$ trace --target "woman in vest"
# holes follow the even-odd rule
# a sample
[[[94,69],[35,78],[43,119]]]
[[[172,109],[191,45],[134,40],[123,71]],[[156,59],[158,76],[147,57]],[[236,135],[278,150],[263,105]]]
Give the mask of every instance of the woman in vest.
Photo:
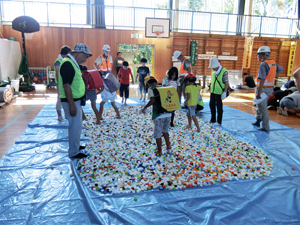
[[[263,46],[258,49],[257,56],[258,59],[261,63],[257,72],[255,98],[257,99],[261,99],[261,94],[264,93],[269,97],[272,94],[274,85],[274,79],[279,76],[283,69],[280,65],[276,64],[274,60],[269,57],[271,52],[270,48],[267,46]],[[254,125],[259,127],[258,130],[265,131],[270,131],[269,120],[269,115],[267,105],[267,98],[257,104],[256,113],[256,122],[252,123]],[[259,126],[262,121],[262,127]]]
[[[58,117],[58,121],[63,122],[61,121],[65,121],[63,117],[62,116],[61,110],[62,106],[61,101],[59,96],[60,96],[58,84],[59,70],[61,63],[63,59],[64,58],[71,52],[71,48],[68,46],[63,46],[61,49],[61,51],[54,63],[55,80],[57,91],[58,96],[57,99],[56,108]]]
[[[68,131],[69,149],[68,154],[70,158],[81,158],[86,157],[86,155],[78,151],[83,148],[80,144],[80,139],[82,128],[82,110],[81,106],[85,104],[85,85],[83,80],[81,71],[79,65],[86,62],[88,57],[92,56],[87,45],[80,43],[76,44],[74,48],[68,56],[64,58],[60,67],[59,80],[59,86],[60,96],[63,107],[66,117],[68,121]]]
[[[210,91],[211,93],[210,98],[210,102],[211,118],[210,122],[215,124],[214,125],[222,125],[223,106],[222,102],[226,97],[227,90],[229,85],[228,80],[228,73],[226,69],[221,66],[217,58],[215,57],[214,57],[210,59],[210,63],[208,68],[212,69],[211,82]],[[216,122],[216,106],[217,108],[218,116]]]

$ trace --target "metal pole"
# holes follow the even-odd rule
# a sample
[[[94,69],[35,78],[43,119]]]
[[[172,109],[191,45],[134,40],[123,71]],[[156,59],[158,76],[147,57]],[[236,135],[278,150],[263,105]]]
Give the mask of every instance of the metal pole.
[[[71,4],[69,4],[69,8],[70,20],[70,28],[71,26]]]
[[[191,32],[190,33],[194,32],[193,31],[193,23],[194,11],[192,13],[191,26]]]
[[[48,1],[46,4],[47,8],[47,26],[49,26],[49,14],[48,9],[49,9],[48,5]]]
[[[154,9],[154,19],[155,17],[155,7]]]
[[[274,34],[276,38],[277,33],[278,19],[277,17],[275,27],[275,31]]]
[[[25,2],[23,0],[23,13],[25,16]]]
[[[115,20],[114,15],[115,6],[113,4],[113,30],[114,28],[114,18]]]
[[[226,34],[228,34],[228,30],[229,20],[229,14],[228,14],[226,28]]]
[[[135,31],[135,7],[134,9],[134,14],[133,12],[134,17],[133,19],[134,21],[133,20],[134,24],[133,22],[134,28]]]
[[[262,15],[261,17],[260,24],[259,37],[261,36],[261,32],[262,24]]]
[[[292,32],[293,20],[290,22],[289,34],[289,38],[293,37],[292,36]]]
[[[209,33],[211,33],[211,23],[212,17],[212,13],[210,13],[210,20],[209,29]]]
[[[2,24],[2,0],[0,3],[0,24]]]

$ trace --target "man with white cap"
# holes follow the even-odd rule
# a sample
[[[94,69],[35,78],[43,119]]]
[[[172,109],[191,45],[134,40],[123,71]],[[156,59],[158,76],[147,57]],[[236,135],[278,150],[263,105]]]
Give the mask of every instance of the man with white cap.
[[[78,151],[84,147],[80,146],[80,139],[82,128],[82,112],[81,105],[85,105],[85,85],[83,80],[81,71],[79,65],[86,62],[87,58],[93,55],[89,51],[89,47],[82,43],[80,43],[75,45],[74,49],[63,59],[60,67],[59,80],[59,88],[60,96],[63,107],[66,117],[68,121],[68,131],[69,149],[68,154],[70,158],[82,158],[88,156]]]
[[[181,101],[181,97],[183,93],[184,97],[185,99],[185,87],[186,85],[184,81],[184,77],[187,75],[192,73],[192,68],[190,60],[184,57],[181,52],[177,50],[177,51],[174,52],[173,57],[179,61],[181,62],[181,66],[180,66],[178,82],[179,92],[178,92],[180,103]]]
[[[222,123],[223,109],[223,105],[222,100],[224,100],[227,96],[227,90],[229,86],[228,77],[228,73],[226,69],[222,67],[217,58],[215,57],[214,57],[210,59],[210,63],[208,68],[212,69],[211,82],[210,91],[211,93],[210,98],[210,102],[211,118],[210,122],[215,124],[216,125],[221,125]],[[217,121],[216,120],[216,105],[218,114]]]
[[[103,47],[103,54],[99,56],[98,57],[94,63],[95,68],[101,72],[102,76],[106,74],[111,72],[112,71],[112,67],[113,61],[111,55],[109,55],[110,50],[110,46],[107,44],[106,43]]]
[[[274,81],[284,69],[273,60],[269,57],[271,52],[270,48],[267,46],[261,46],[257,52],[257,58],[261,63],[259,67],[257,76],[256,80],[256,84],[255,99],[261,99],[261,94],[264,93],[269,97],[273,93]],[[263,131],[270,131],[269,120],[269,115],[268,111],[267,104],[268,99],[267,98],[257,104],[256,113],[256,122],[252,123],[252,124],[261,128],[257,129]],[[262,127],[260,127],[260,122],[262,122]]]

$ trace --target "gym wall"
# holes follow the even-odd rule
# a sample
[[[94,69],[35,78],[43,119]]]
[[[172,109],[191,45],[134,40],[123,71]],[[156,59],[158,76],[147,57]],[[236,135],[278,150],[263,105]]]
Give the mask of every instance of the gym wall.
[[[111,48],[111,54],[114,60],[118,51],[117,47],[119,43],[150,44],[154,45],[154,74],[161,83],[162,78],[166,76],[166,72],[172,65],[171,57],[172,53],[172,38],[166,39],[168,38],[145,38],[144,31],[109,30],[101,29],[78,28],[44,27],[40,27],[40,31],[35,33],[34,34],[31,40],[25,39],[27,55],[30,67],[45,67],[50,65],[53,70],[53,64],[59,53],[62,46],[67,45],[73,48],[76,43],[84,43],[88,45],[93,56],[87,60],[86,65],[89,69],[94,69],[93,63],[100,54],[104,54],[102,48],[104,44],[109,44]],[[12,27],[8,25],[3,26],[4,33],[3,35],[5,38],[14,37],[16,41],[21,42],[21,33],[12,29]],[[131,38],[131,33],[138,33],[143,34],[143,38]]]
[[[229,70],[242,70],[252,76],[256,76],[260,62],[257,61],[256,53],[259,47],[263,45],[267,45],[272,49],[271,58],[281,65],[284,69],[280,76],[287,76],[287,69],[288,65],[291,39],[270,38],[266,37],[255,37],[253,47],[251,61],[251,65],[249,69],[243,69],[243,62],[245,46],[245,36],[220,35],[193,33],[171,33],[170,38],[144,38],[144,31],[111,30],[101,29],[77,28],[53,27],[41,27],[39,32],[36,32],[31,40],[26,40],[26,49],[30,67],[45,67],[50,65],[53,70],[53,63],[60,51],[61,46],[68,45],[73,48],[76,43],[84,43],[88,45],[93,56],[87,60],[86,64],[89,69],[93,69],[93,64],[96,59],[102,52],[102,45],[109,44],[111,48],[111,54],[114,60],[116,57],[118,43],[151,44],[155,46],[154,67],[154,74],[160,82],[165,75],[167,70],[172,66],[172,61],[171,56],[175,50],[180,50],[185,55],[190,55],[190,44],[191,40],[198,40],[198,45],[197,54],[205,54],[209,51],[217,55],[222,55],[222,52],[230,52],[230,56],[238,56],[238,61],[221,61],[222,65]],[[5,38],[13,37],[21,43],[21,33],[12,29],[10,25],[2,25],[0,27]],[[196,68],[199,75],[210,75],[212,70],[208,69],[209,60],[196,60]],[[297,46],[295,58],[294,70],[300,66],[300,42]],[[131,33],[138,33],[142,34],[143,38],[131,38]]]

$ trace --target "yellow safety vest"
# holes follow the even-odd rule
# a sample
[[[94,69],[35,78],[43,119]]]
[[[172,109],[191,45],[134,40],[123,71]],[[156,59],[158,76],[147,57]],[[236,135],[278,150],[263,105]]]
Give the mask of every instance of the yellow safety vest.
[[[83,80],[81,71],[73,61],[73,60],[68,57],[67,57],[62,60],[62,63],[60,67],[61,68],[64,63],[69,62],[71,63],[75,71],[75,75],[72,82],[71,86],[72,94],[73,99],[78,99],[84,96],[85,94],[85,85]],[[64,89],[61,75],[59,72],[59,86],[60,98],[66,98],[65,90]]]

